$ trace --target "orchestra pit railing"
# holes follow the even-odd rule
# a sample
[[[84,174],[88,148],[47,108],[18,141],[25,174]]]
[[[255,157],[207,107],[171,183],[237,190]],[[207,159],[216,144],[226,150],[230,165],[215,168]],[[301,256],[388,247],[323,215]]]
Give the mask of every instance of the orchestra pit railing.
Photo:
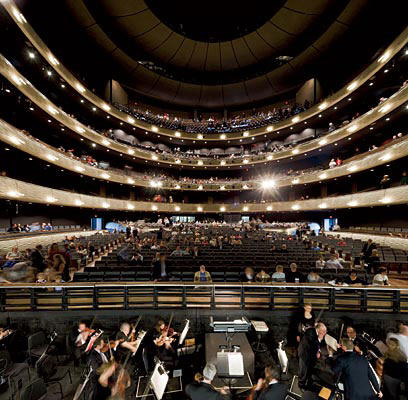
[[[148,282],[130,283],[113,282],[109,283],[93,283],[38,284],[0,284],[0,312],[39,311],[111,310],[154,309],[185,309],[198,308],[207,309],[262,310],[294,310],[307,303],[330,312],[339,311],[401,313],[408,312],[408,288],[394,287],[369,287],[365,286],[335,287],[325,284],[276,284],[188,283],[171,282],[161,283]]]

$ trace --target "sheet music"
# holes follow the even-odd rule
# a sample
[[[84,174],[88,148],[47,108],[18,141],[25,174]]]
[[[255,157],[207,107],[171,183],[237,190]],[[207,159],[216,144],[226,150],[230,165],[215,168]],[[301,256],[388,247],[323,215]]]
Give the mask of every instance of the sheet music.
[[[339,350],[338,349],[338,343],[336,339],[331,336],[327,334],[326,333],[325,339],[324,337],[326,343],[329,347],[335,351]]]
[[[151,378],[151,386],[158,400],[161,400],[164,394],[169,378],[169,376],[165,373],[161,364],[156,364],[156,366]],[[163,373],[159,373],[159,368],[162,369]]]
[[[252,324],[256,332],[268,332],[269,330],[268,326],[267,325],[264,321],[259,321],[251,320],[251,324]]]
[[[229,375],[232,376],[244,376],[244,366],[242,353],[234,352],[230,352],[232,353],[228,353],[228,363]]]

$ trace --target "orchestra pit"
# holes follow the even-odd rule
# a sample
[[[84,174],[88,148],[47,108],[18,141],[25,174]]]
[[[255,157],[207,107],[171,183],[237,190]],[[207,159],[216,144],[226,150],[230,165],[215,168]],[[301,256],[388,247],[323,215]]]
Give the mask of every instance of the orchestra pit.
[[[91,0],[0,0],[0,379],[0,400],[130,400],[343,400],[408,400],[408,28],[403,1],[335,0],[215,1]]]

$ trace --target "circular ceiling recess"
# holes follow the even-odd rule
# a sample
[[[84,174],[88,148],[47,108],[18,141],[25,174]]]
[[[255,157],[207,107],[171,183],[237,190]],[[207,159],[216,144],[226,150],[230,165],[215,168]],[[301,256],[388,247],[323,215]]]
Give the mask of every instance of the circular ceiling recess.
[[[152,0],[145,0],[146,4],[156,16],[160,20],[164,23],[171,29],[181,35],[193,40],[204,42],[215,43],[233,40],[255,31],[263,25],[279,10],[286,0],[263,1],[259,2],[259,6],[245,7],[245,13],[241,5],[235,6],[233,3],[216,0],[207,0],[203,2],[193,2],[189,0],[162,1]]]
[[[366,0],[269,0],[237,0],[230,2],[217,0],[179,0],[169,1],[147,0],[44,0],[44,8],[35,7],[35,2],[26,2],[28,19],[34,22],[34,28],[49,42],[49,46],[63,62],[72,60],[75,70],[87,71],[97,83],[115,79],[140,103],[157,104],[167,109],[188,108],[219,110],[226,108],[250,108],[294,97],[296,90],[309,78],[318,78],[325,89],[339,87],[382,47],[388,44],[407,25],[398,7],[390,7],[385,3]],[[43,9],[47,9],[50,18],[44,20]],[[379,32],[378,23],[384,28]]]

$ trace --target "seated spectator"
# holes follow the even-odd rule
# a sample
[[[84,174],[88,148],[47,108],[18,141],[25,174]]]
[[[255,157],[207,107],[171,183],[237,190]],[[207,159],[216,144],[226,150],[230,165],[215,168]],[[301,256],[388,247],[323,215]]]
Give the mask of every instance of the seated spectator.
[[[289,270],[286,274],[286,282],[291,283],[303,283],[305,280],[305,278],[303,274],[297,270],[297,264],[295,263],[291,263],[290,266],[290,272]]]
[[[325,269],[343,269],[343,267],[339,260],[337,259],[335,254],[331,254],[329,260],[327,260],[325,265]]]
[[[193,258],[197,258],[199,255],[199,248],[196,246],[194,246],[192,252],[192,254]]]
[[[283,271],[283,266],[281,265],[277,265],[276,268],[276,272],[273,273],[271,279],[272,277],[272,282],[285,282],[286,278],[285,274]]]
[[[380,188],[382,189],[386,189],[390,188],[391,180],[389,176],[390,175],[384,175],[380,182]]]
[[[309,283],[324,283],[324,279],[320,277],[320,276],[317,270],[313,270],[307,275],[306,282]]]
[[[373,285],[378,286],[390,285],[389,284],[386,268],[380,268],[377,274],[374,276],[373,281]]]
[[[175,250],[173,250],[173,251],[170,255],[170,257],[176,257],[185,255],[185,252],[179,247],[181,246],[177,246]]]
[[[200,265],[200,270],[195,273],[194,278],[194,282],[212,282],[211,274],[207,271],[204,265]]]
[[[331,159],[331,161],[329,163],[329,168],[331,169],[336,167],[337,166],[336,161],[335,159]]]
[[[316,241],[314,241],[311,246],[311,250],[318,251],[322,250],[321,249]]]
[[[256,274],[256,282],[266,283],[271,281],[271,278],[269,274],[263,269],[261,269],[261,271]]]
[[[326,261],[325,261],[323,256],[321,255],[320,255],[318,260],[315,263],[315,267],[318,269],[323,269],[325,267],[326,263]]]
[[[255,280],[255,276],[253,268],[249,267],[246,267],[244,271],[244,273],[241,279],[242,282],[248,282],[246,283],[254,282]]]
[[[12,260],[12,261],[23,258],[21,253],[18,249],[18,247],[14,247],[7,253],[5,258],[8,260]]]
[[[357,272],[355,271],[350,271],[349,276],[345,278],[344,282],[348,285],[352,285],[357,284],[366,285],[367,283],[367,282],[357,276]]]

